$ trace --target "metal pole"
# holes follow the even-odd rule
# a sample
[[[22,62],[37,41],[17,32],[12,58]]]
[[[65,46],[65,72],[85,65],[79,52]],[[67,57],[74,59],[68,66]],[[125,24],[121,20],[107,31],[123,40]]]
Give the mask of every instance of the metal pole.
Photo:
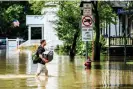
[[[127,48],[126,50],[127,42],[127,38],[126,40],[127,34],[127,30],[128,20],[127,15],[125,15],[124,20],[126,19],[126,27],[124,32],[124,36],[125,40],[124,39],[125,43],[124,41],[125,44],[124,45],[124,51],[125,49],[124,54],[124,63],[126,63],[126,56]]]
[[[126,37],[126,32],[125,30],[124,42],[124,63],[126,63],[126,42],[127,44],[126,40],[127,42]]]
[[[111,28],[111,23],[109,21],[109,29],[108,38],[109,42],[108,49],[108,53],[109,59],[107,60],[110,60],[110,40],[111,42],[110,38]]]
[[[86,41],[86,61],[88,58],[88,41]]]

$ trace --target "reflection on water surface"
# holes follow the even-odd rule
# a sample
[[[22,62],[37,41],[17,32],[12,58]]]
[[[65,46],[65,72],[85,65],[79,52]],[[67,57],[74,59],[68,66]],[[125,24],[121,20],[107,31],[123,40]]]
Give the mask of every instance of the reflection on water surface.
[[[113,89],[119,89],[117,88],[125,89],[130,88],[132,89],[133,85],[133,65],[126,65],[122,62],[111,62],[107,61],[103,62],[93,62],[92,65],[91,69],[85,70],[83,58],[79,57],[76,57],[74,62],[73,63],[69,61],[69,57],[67,56],[60,56],[55,54],[54,59],[53,61],[47,64],[47,65],[49,72],[49,78],[45,78],[42,74],[39,78],[35,78],[34,75],[36,71],[37,65],[33,64],[32,65],[31,56],[31,52],[29,51],[13,51],[7,52],[1,49],[0,54],[0,89],[108,89],[106,88]]]

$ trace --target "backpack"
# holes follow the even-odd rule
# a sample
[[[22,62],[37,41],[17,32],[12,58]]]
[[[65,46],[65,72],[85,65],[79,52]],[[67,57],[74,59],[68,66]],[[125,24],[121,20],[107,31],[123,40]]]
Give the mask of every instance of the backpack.
[[[32,58],[33,64],[37,64],[39,60],[39,58],[36,53],[36,52],[32,54]]]
[[[37,54],[37,53],[39,49],[39,46],[37,50],[35,50],[37,51],[32,54],[32,58],[33,64],[37,64],[38,63],[40,59],[38,55]]]

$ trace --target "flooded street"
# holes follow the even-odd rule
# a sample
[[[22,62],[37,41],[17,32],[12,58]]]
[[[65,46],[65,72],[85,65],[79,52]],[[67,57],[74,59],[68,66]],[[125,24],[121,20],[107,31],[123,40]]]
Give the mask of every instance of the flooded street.
[[[67,56],[58,56],[56,53],[54,56],[54,60],[46,65],[49,71],[49,77],[45,78],[43,74],[38,78],[35,78],[34,75],[36,72],[37,66],[36,64],[32,64],[31,56],[31,52],[29,51],[12,51],[6,52],[5,50],[1,50],[3,51],[0,51],[0,89],[108,89],[119,89],[117,88],[124,89],[132,89],[133,87],[133,65],[126,65],[122,62],[111,62],[107,61],[103,62],[93,62],[92,65],[91,69],[85,70],[84,63],[84,58],[78,57],[76,57],[74,62],[73,63],[69,61],[69,57]]]

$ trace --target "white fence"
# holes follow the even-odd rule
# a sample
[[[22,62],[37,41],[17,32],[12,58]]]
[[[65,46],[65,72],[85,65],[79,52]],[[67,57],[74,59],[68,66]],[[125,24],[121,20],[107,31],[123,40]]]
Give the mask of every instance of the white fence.
[[[19,43],[20,39],[18,38],[14,39],[10,39],[6,38],[6,48],[8,51],[11,50],[15,50],[19,47]]]

